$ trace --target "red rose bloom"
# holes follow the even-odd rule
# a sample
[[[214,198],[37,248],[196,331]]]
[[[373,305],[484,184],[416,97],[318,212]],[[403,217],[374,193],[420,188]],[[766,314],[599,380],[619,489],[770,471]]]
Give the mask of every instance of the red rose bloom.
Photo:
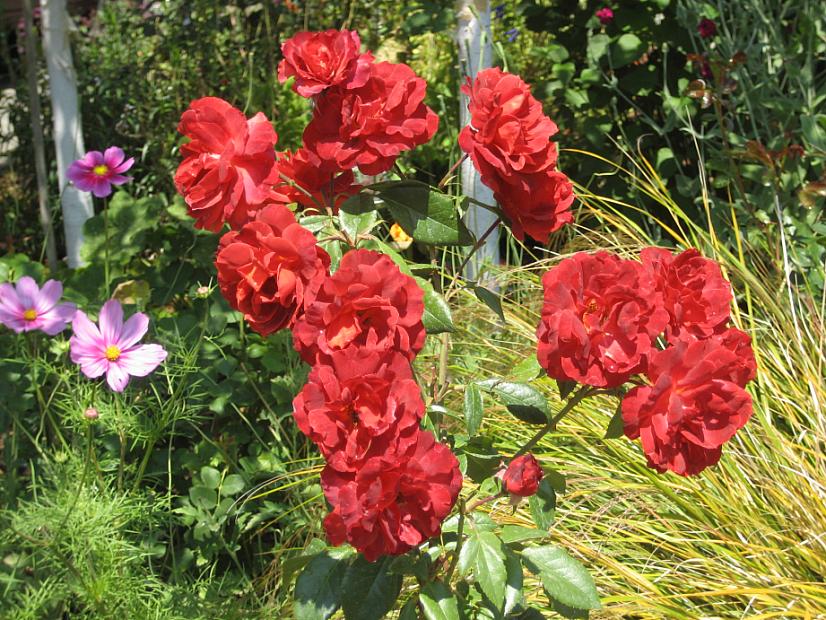
[[[523,184],[515,185],[504,183],[492,187],[496,200],[501,206],[510,223],[513,235],[521,241],[526,234],[541,242],[547,242],[550,234],[558,230],[564,225],[573,221],[573,215],[570,209],[574,199],[573,187],[567,176],[559,171],[548,170],[534,175],[528,175],[523,178],[528,189]]]
[[[527,497],[535,494],[542,479],[544,474],[538,462],[532,454],[524,454],[512,460],[503,474],[502,481],[506,490],[510,495],[520,497]]]
[[[323,162],[312,152],[302,148],[293,153],[286,151],[277,153],[277,163],[274,169],[275,178],[271,178],[278,191],[284,194],[290,202],[294,202],[305,208],[320,211],[328,207],[337,212],[341,203],[361,190],[361,186],[355,183],[354,173],[350,170],[342,171],[336,167]],[[298,187],[286,181],[284,177],[293,181]]]
[[[468,108],[471,114],[470,124],[463,128],[459,136],[459,144],[463,151],[469,154],[484,183],[495,190],[501,183],[524,186],[520,176],[553,170],[557,161],[556,147],[550,139],[558,130],[556,125],[543,111],[541,103],[531,95],[529,86],[518,76],[503,72],[497,68],[489,68],[479,72],[472,84],[468,81],[461,91],[470,97]]]
[[[698,338],[704,338],[723,329],[730,318],[731,286],[724,278],[718,262],[702,257],[696,249],[689,249],[675,256],[668,250],[654,247],[644,249],[640,254],[642,262],[654,276],[658,292],[662,297],[662,303],[670,318],[666,333],[670,342],[687,335]]]
[[[317,101],[312,118],[304,133],[305,146],[325,161],[332,162],[342,170],[357,166],[364,174],[375,175],[390,169],[401,152],[409,150],[430,140],[438,128],[438,117],[424,102],[427,82],[415,74],[408,65],[383,62],[370,65],[370,77],[361,87],[350,89],[332,89]]]
[[[314,300],[328,273],[330,259],[326,252],[317,245],[314,235],[297,223],[291,211],[283,205],[270,205],[258,212],[255,220],[244,225],[240,231],[230,231],[221,238],[216,259],[219,286],[224,297],[233,308],[243,313],[253,330],[264,336],[293,325],[295,321]]]
[[[374,561],[382,555],[400,555],[439,533],[442,522],[453,507],[463,483],[458,461],[447,446],[437,443],[430,432],[420,430],[415,449],[409,459],[399,459],[392,453],[379,454],[368,460],[355,472],[341,473],[327,465],[322,473],[321,480],[324,493],[333,510],[325,519],[324,525],[329,541],[336,546],[348,542],[364,555],[368,561]]]
[[[293,90],[303,97],[314,97],[329,87],[339,85],[345,88],[356,88],[362,86],[368,79],[373,58],[370,54],[360,54],[360,39],[357,33],[353,31],[328,30],[321,32],[299,32],[283,43],[281,48],[284,58],[278,65],[278,79],[282,84],[294,75]]]
[[[330,467],[338,471],[357,471],[367,454],[383,454],[391,450],[398,456],[407,454],[416,443],[424,406],[417,383],[413,380],[409,360],[401,354],[392,353],[383,355],[354,348],[350,348],[332,355],[332,364],[315,366],[311,372],[307,383],[293,402],[295,419],[301,431],[317,444]]]
[[[749,335],[741,330],[734,328],[730,328],[708,338],[718,343],[723,347],[734,353],[736,361],[731,371],[733,381],[742,387],[756,377],[757,364]]]
[[[236,230],[250,219],[250,212],[269,202],[285,202],[286,198],[275,192],[265,182],[275,163],[274,145],[278,136],[267,119],[261,112],[247,120],[242,112],[220,98],[206,97],[192,102],[181,118],[178,131],[192,140],[180,148],[184,158],[175,175],[175,183],[178,191],[185,199],[189,213],[196,220],[195,227],[218,232],[226,222]]]
[[[330,364],[333,353],[351,347],[357,347],[371,352],[386,353],[395,350],[411,361],[424,344],[425,332],[422,322],[423,308],[423,292],[412,278],[402,273],[388,256],[369,250],[351,250],[342,258],[338,270],[325,281],[315,301],[297,321],[293,330],[294,346],[304,360],[311,364]]]
[[[652,354],[647,373],[652,385],[637,387],[628,392],[621,403],[626,436],[632,439],[639,437],[650,466],[661,472],[669,470],[682,475],[693,475],[720,461],[722,445],[744,426],[752,414],[752,398],[737,381],[743,378],[742,365],[736,353],[724,346],[715,338],[681,343]]]
[[[667,315],[659,305],[651,275],[636,261],[622,259],[605,251],[593,254],[579,253],[562,261],[543,276],[544,302],[541,319],[537,330],[539,363],[551,377],[560,380],[573,380],[583,384],[601,387],[616,387],[643,369],[646,355],[667,321]]]

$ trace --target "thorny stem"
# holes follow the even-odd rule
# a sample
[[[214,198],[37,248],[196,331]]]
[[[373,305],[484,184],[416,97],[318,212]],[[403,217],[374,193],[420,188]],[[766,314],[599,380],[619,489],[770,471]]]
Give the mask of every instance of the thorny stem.
[[[469,513],[481,506],[493,500],[500,498],[504,494],[501,492],[499,492],[479,499],[467,506],[467,512]]]
[[[440,181],[437,187],[441,191],[446,185],[455,171],[456,171],[469,156],[465,153],[460,159],[455,162]]]

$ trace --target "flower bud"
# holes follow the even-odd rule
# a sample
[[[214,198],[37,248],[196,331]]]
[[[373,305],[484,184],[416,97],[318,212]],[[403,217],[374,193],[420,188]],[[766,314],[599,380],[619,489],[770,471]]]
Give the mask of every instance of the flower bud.
[[[512,460],[501,478],[506,491],[512,496],[523,497],[527,497],[533,495],[537,492],[539,484],[543,477],[543,472],[535,457],[531,454],[525,454]]]
[[[84,418],[90,421],[93,421],[99,418],[99,414],[98,410],[94,407],[88,407],[84,413]]]

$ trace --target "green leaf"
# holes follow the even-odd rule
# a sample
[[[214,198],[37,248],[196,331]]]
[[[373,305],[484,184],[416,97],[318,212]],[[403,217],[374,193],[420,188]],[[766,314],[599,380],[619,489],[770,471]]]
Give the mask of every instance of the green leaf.
[[[558,471],[550,467],[543,466],[544,478],[549,484],[553,490],[559,493],[564,493],[567,485],[565,476]]]
[[[399,614],[398,620],[418,620],[417,606],[418,608],[418,597],[414,596],[414,597],[408,600],[402,608]]]
[[[432,334],[455,331],[449,306],[443,296],[436,292],[433,286],[427,281],[421,278],[416,277],[415,279],[424,292],[424,311],[422,319],[423,324],[427,333]]]
[[[548,480],[543,479],[540,483],[536,494],[530,497],[529,502],[529,508],[532,516],[539,529],[547,531],[551,526],[555,516],[556,498],[556,494]]]
[[[145,247],[144,240],[147,231],[156,227],[158,222],[158,215],[163,211],[163,200],[157,196],[137,199],[122,191],[117,191],[107,203],[109,254],[110,262],[117,264],[125,264],[138,256]],[[84,225],[84,239],[80,254],[85,262],[102,264],[106,256],[106,242],[107,238],[104,213],[101,213],[87,220]]]
[[[505,598],[503,614],[507,616],[522,601],[523,597],[522,593],[523,587],[523,570],[521,562],[518,556],[509,549],[505,547],[505,564],[507,576],[506,581]]]
[[[297,620],[326,620],[341,606],[342,586],[348,565],[346,559],[332,556],[327,552],[323,552],[312,559],[303,570],[297,579],[294,592],[294,613]]]
[[[588,42],[587,47],[588,56],[593,60],[599,60],[604,55],[605,55],[609,47],[611,39],[607,34],[598,34],[593,36],[592,36]]]
[[[290,584],[295,573],[302,569],[317,555],[327,548],[326,543],[320,539],[313,539],[301,554],[289,557],[282,561],[281,566],[281,576],[283,583]]]
[[[509,411],[520,420],[533,424],[542,424],[547,423],[550,411],[546,398],[535,387],[522,383],[509,382],[498,379],[485,380],[477,383],[480,388],[494,392],[504,401]]]
[[[547,532],[539,529],[515,525],[506,525],[502,527],[500,536],[505,544],[520,542],[527,540],[538,539],[547,537]]]
[[[567,606],[555,600],[551,600],[551,608],[561,616],[569,620],[587,620],[589,617],[589,611],[585,609],[579,609]],[[547,598],[552,598],[547,592],[546,592]]]
[[[243,478],[239,475],[235,474],[231,474],[225,478],[221,486],[221,493],[225,495],[234,495],[245,489],[245,483]]]
[[[427,620],[459,620],[458,604],[454,594],[442,581],[434,581],[427,584],[422,590],[419,597],[421,605],[424,615]]]
[[[567,606],[579,609],[599,609],[601,605],[593,580],[583,566],[563,549],[555,546],[548,545],[544,546],[527,548],[522,553],[522,558],[529,570],[540,578],[549,596],[555,601]]]
[[[604,438],[607,439],[616,439],[624,436],[624,424],[622,414],[622,401],[621,399],[614,414],[608,424]]]
[[[358,236],[363,234],[367,234],[375,227],[379,220],[379,213],[375,210],[371,210],[364,213],[355,214],[340,210],[338,215],[341,228],[354,243]]]
[[[499,295],[491,290],[481,286],[475,286],[474,291],[478,299],[491,309],[495,313],[496,313],[503,322],[505,322],[505,317],[503,311],[501,300]]]
[[[507,570],[505,564],[505,548],[502,542],[493,532],[481,531],[474,537],[478,539],[478,550],[475,556],[474,567],[474,573],[476,580],[484,594],[497,609],[502,609],[504,604],[507,578]]]
[[[427,581],[431,563],[428,555],[419,553],[416,549],[403,555],[396,557],[391,564],[388,570],[393,573],[399,575],[412,575],[422,582]]]
[[[216,469],[206,466],[201,468],[200,473],[201,482],[202,482],[204,486],[210,489],[217,489],[221,480],[221,473]]]
[[[467,431],[469,436],[474,436],[478,433],[483,417],[484,406],[482,393],[476,384],[469,384],[465,387],[464,402],[464,412]]]
[[[194,506],[206,510],[210,510],[216,506],[217,502],[217,496],[214,490],[208,488],[203,486],[192,486],[189,491],[189,496],[190,500]]]
[[[542,374],[543,370],[540,365],[535,355],[531,355],[515,366],[509,374],[509,376],[519,382],[528,382],[533,380]]]
[[[819,150],[826,152],[826,115],[822,114],[811,116],[801,116],[800,120],[802,132],[804,137],[809,144]]]
[[[645,46],[638,36],[630,33],[625,33],[611,46],[612,62],[615,69],[626,65],[638,59],[642,55],[645,50]]]
[[[346,620],[380,620],[391,610],[399,594],[403,580],[402,576],[388,571],[394,560],[392,556],[386,556],[375,562],[369,562],[360,554],[347,570],[342,589],[342,606]]]
[[[558,391],[561,399],[566,399],[571,393],[577,385],[576,381],[570,381],[556,380]]]
[[[472,245],[473,239],[460,217],[457,199],[432,188],[426,184],[411,180],[406,180],[374,184],[369,187],[388,208],[395,221],[419,243],[441,245]]]

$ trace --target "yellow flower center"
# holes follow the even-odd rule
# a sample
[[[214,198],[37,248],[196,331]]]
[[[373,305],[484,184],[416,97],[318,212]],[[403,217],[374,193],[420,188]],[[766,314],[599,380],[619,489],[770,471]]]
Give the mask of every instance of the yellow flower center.
[[[121,354],[121,350],[117,346],[113,345],[108,345],[105,351],[105,357],[111,362],[117,361]]]
[[[23,318],[27,321],[34,321],[37,317],[37,313],[35,309],[33,308],[28,308],[30,309],[25,310],[23,314]]]
[[[106,165],[102,164],[98,165],[93,168],[93,172],[95,175],[102,176],[106,175],[108,172],[108,168]]]

